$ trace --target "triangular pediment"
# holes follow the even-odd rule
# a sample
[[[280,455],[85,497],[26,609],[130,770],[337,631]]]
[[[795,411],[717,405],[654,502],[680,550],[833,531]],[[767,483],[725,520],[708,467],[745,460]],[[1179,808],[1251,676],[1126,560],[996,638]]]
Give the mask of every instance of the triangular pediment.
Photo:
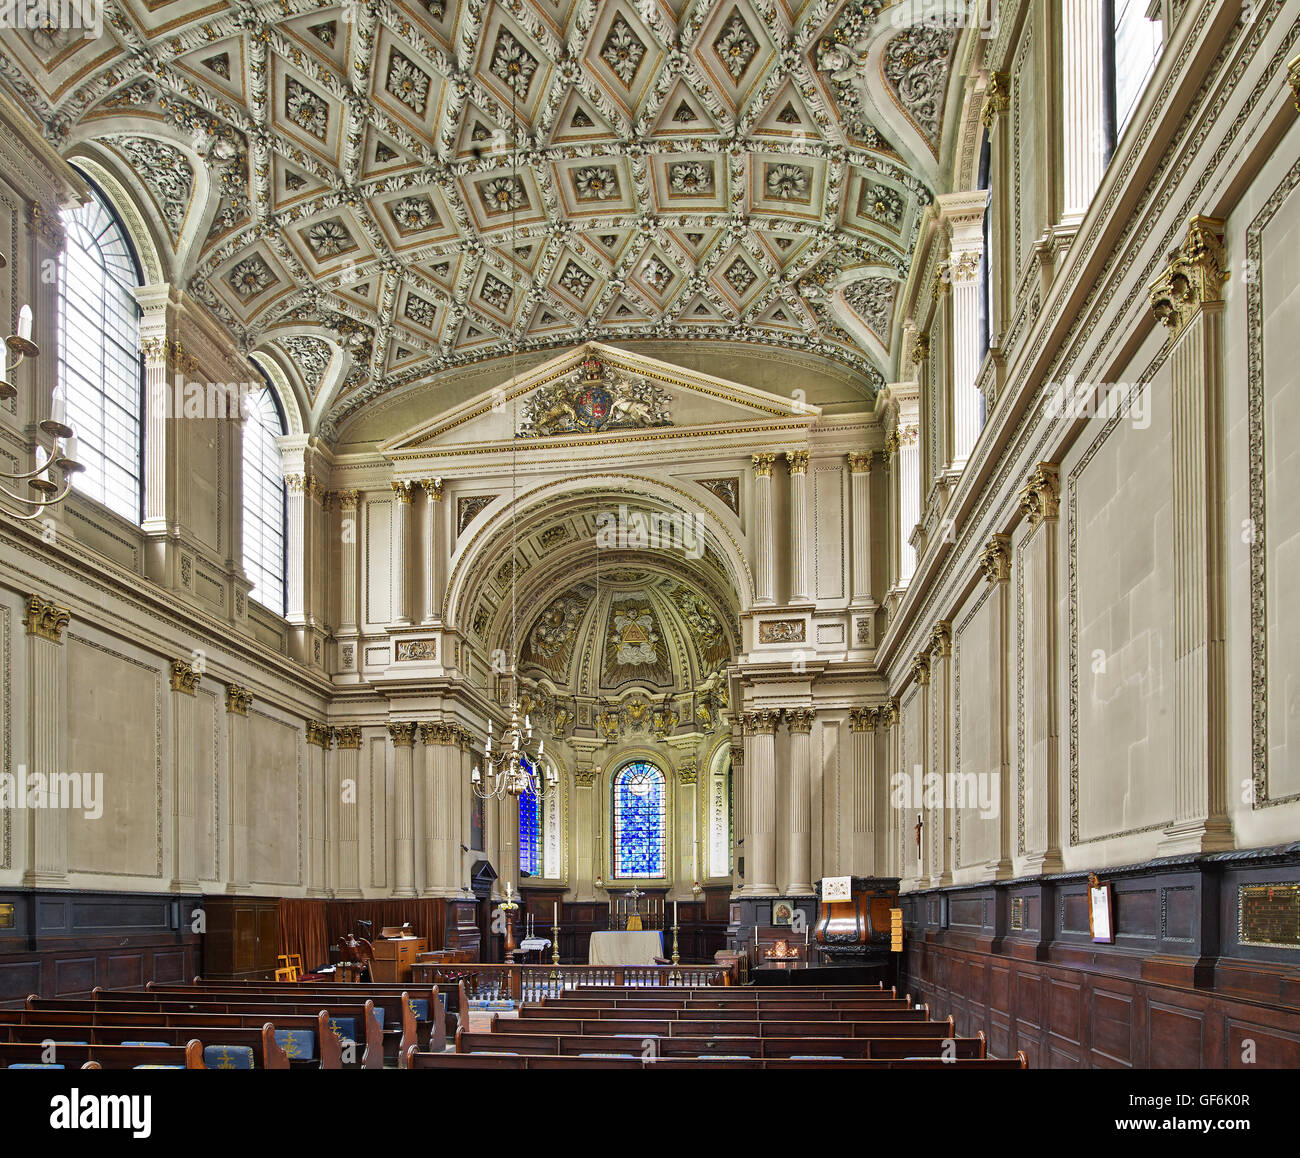
[[[797,430],[813,423],[821,414],[818,408],[721,378],[706,375],[601,343],[589,342],[572,349],[379,446],[382,453],[403,458],[442,453],[470,446],[481,449],[658,440],[705,434],[742,433],[757,425],[770,432],[774,423]]]

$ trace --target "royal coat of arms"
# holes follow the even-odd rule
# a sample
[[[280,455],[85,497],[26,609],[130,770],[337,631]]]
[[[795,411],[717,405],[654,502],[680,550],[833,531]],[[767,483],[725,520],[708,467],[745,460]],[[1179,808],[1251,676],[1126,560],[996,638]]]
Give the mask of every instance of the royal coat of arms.
[[[610,430],[647,428],[671,425],[667,392],[638,375],[616,372],[592,356],[585,359],[576,370],[554,384],[536,391],[524,402],[518,437],[527,438],[568,434],[587,434]]]

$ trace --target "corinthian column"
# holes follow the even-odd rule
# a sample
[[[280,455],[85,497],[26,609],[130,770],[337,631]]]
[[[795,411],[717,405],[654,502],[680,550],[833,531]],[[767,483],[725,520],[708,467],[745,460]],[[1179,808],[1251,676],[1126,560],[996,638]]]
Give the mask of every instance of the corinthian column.
[[[877,867],[876,843],[877,839],[876,802],[877,786],[876,763],[876,730],[881,711],[873,706],[850,709],[850,719],[853,736],[853,843],[851,870],[854,875],[874,875]]]
[[[306,604],[304,558],[304,541],[308,479],[305,474],[286,474],[285,480],[287,491],[286,526],[286,559],[287,563],[285,582],[286,617],[292,624],[303,624]],[[266,598],[266,592],[258,592],[262,597]]]
[[[773,895],[776,891],[776,801],[775,730],[780,717],[780,709],[761,709],[748,714],[748,725],[752,746],[752,759],[746,759],[749,797],[745,892],[752,895]]]
[[[354,725],[337,728],[338,752],[338,866],[336,896],[353,898],[361,896],[360,881],[359,810],[358,798],[359,754],[361,743],[361,727]]]
[[[752,463],[755,472],[756,502],[755,551],[756,604],[769,605],[775,602],[773,560],[775,547],[774,534],[774,517],[772,504],[771,479],[775,454],[753,454]]]
[[[409,626],[411,622],[409,603],[409,589],[407,580],[408,560],[409,517],[411,498],[411,483],[404,481],[392,482],[394,496],[391,555],[392,587],[392,623],[396,626]]]
[[[197,891],[197,845],[196,808],[198,768],[196,739],[197,721],[196,695],[201,676],[189,660],[177,659],[172,662],[170,674],[173,737],[173,813],[172,822],[173,872],[170,887],[173,891],[190,892]]]
[[[988,198],[988,191],[943,194],[938,198],[944,218],[951,231],[951,247],[947,267],[951,303],[950,324],[952,362],[950,406],[951,426],[951,467],[959,469],[969,459],[980,430],[981,397],[976,385],[981,361],[982,333],[980,323],[981,298],[980,267],[985,258],[983,247],[983,220]]]
[[[455,820],[450,801],[450,785],[459,772],[459,750],[454,745],[453,726],[440,723],[422,723],[419,727],[425,771],[425,793],[417,804],[427,817],[427,834],[424,846],[425,883],[423,891],[424,896],[446,896],[452,894],[454,878],[448,875],[453,866],[447,848],[451,840]]]
[[[1227,504],[1224,458],[1223,409],[1224,380],[1222,283],[1227,280],[1222,220],[1199,216],[1189,222],[1187,237],[1149,293],[1154,314],[1170,331],[1173,416],[1174,628],[1174,717],[1175,727],[1173,823],[1166,829],[1161,851],[1168,853],[1214,851],[1233,847],[1233,836],[1227,808],[1227,780],[1223,517]]]
[[[852,533],[852,607],[871,607],[875,605],[871,589],[871,560],[872,556],[870,494],[870,475],[872,455],[868,453],[849,453],[851,517]]]
[[[16,770],[15,786],[26,802],[28,783],[23,774],[40,776],[38,784],[64,783],[53,778],[66,774],[66,656],[61,635],[70,622],[70,611],[32,594],[27,601],[25,619],[29,661],[29,739],[30,763]],[[45,807],[29,809],[27,870],[23,883],[38,886],[65,886],[67,869],[67,809]]]
[[[388,730],[394,746],[394,792],[393,796],[395,871],[394,897],[411,897],[415,896],[414,879],[414,841],[413,812],[415,805],[413,789],[413,745],[416,724],[411,723],[389,723]]]
[[[786,452],[790,481],[791,565],[791,602],[805,602],[811,598],[810,582],[809,533],[806,480],[809,458],[809,451]]]
[[[792,709],[787,714],[790,742],[791,773],[790,780],[789,825],[787,883],[784,891],[789,895],[807,895],[812,893],[811,874],[811,753],[810,733],[815,716],[813,707]]]
[[[430,625],[440,621],[443,592],[443,506],[442,501],[444,490],[443,479],[422,479],[421,485],[425,493],[424,516],[424,625]]]

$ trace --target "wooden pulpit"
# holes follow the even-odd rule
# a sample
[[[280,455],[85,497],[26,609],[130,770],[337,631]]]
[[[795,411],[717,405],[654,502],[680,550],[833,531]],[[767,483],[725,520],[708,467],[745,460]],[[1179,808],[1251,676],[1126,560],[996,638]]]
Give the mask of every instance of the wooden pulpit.
[[[883,956],[888,959],[891,937],[891,910],[897,906],[899,878],[857,877],[841,877],[820,879],[814,886],[819,903],[818,916],[813,933],[813,943],[823,958],[835,962],[850,962]]]

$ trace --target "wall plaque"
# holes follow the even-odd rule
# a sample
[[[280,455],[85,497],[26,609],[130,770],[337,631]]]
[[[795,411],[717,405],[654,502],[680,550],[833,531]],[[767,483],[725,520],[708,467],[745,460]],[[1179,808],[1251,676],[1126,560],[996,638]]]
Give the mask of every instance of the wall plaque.
[[[1011,898],[1010,905],[1010,930],[1015,931],[1023,931],[1025,927],[1025,899],[1022,895]]]
[[[1273,948],[1300,949],[1300,883],[1292,883],[1240,886],[1238,910],[1238,944]]]

